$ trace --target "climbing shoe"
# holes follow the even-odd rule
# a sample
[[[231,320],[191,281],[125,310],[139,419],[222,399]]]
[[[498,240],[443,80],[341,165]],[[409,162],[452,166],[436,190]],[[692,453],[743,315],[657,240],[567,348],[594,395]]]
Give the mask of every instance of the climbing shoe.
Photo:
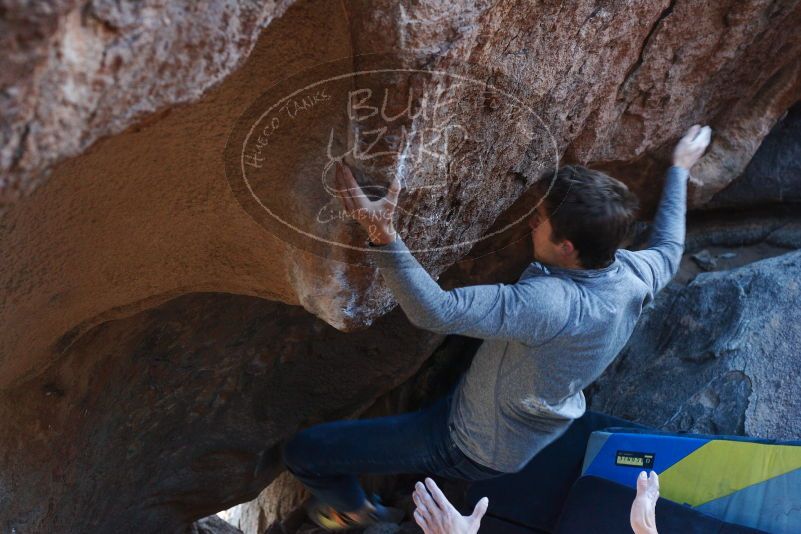
[[[350,514],[338,511],[331,506],[320,501],[313,497],[307,502],[305,506],[308,517],[315,524],[329,531],[344,531],[357,528],[361,528],[378,523],[399,523],[403,518],[405,514],[403,510],[395,508],[384,506],[375,495],[366,502],[366,514],[362,513],[352,517]]]

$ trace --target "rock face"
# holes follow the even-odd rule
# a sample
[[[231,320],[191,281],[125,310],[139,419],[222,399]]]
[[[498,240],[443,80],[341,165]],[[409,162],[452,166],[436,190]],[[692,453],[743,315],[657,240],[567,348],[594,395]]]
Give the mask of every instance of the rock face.
[[[232,526],[222,519],[215,516],[209,516],[198,521],[193,524],[189,531],[190,534],[241,534],[242,531]]]
[[[773,204],[785,202],[801,203],[801,104],[795,104],[772,130],[762,143],[742,175],[715,196],[706,207],[713,208],[721,208],[751,206],[755,204]]]
[[[194,520],[255,496],[279,471],[276,457],[267,455],[265,473],[252,475],[261,450],[271,451],[301,424],[353,414],[412,374],[440,340],[408,325],[375,271],[352,246],[365,238],[346,222],[332,218],[323,235],[336,242],[321,255],[266,227],[239,195],[243,182],[228,174],[230,142],[249,132],[238,129],[269,90],[295,89],[326,71],[346,73],[316,100],[290,99],[280,136],[261,130],[264,166],[250,186],[258,200],[272,199],[319,237],[312,215],[338,201],[324,188],[331,128],[334,148],[353,149],[366,141],[357,135],[388,122],[392,133],[381,143],[428,156],[414,163],[392,156],[356,161],[380,185],[396,174],[409,186],[401,196],[399,229],[435,278],[471,249],[477,259],[458,265],[442,280],[452,285],[513,275],[528,259],[499,248],[526,230],[509,214],[531,206],[521,201],[545,168],[559,162],[579,162],[615,173],[639,194],[649,217],[673,142],[690,123],[709,122],[716,132],[711,150],[694,172],[692,204],[699,208],[740,174],[775,123],[801,94],[801,2],[760,0],[699,3],[691,0],[575,3],[343,1],[171,3],[67,2],[0,4],[0,41],[8,52],[0,60],[0,188],[0,325],[0,524],[5,530],[153,532],[187,529]],[[352,74],[387,64],[396,70],[392,86],[413,95],[447,93],[438,115],[353,117],[341,98],[364,86]],[[421,134],[456,129],[464,134],[442,160]],[[453,81],[466,65],[474,76],[470,85]],[[390,115],[404,106],[401,92],[386,107]],[[783,225],[778,239],[795,240],[794,230]],[[387,79],[364,82],[379,95]],[[447,72],[442,79],[411,70]],[[731,391],[742,391],[742,381],[731,380]],[[478,257],[499,259],[495,267]],[[401,49],[405,54],[370,54]]]
[[[690,122],[711,122],[717,133],[709,156],[698,168],[698,178],[706,181],[693,195],[707,198],[737,176],[777,118],[799,97],[800,3],[762,1],[698,6],[696,2],[639,2],[632,7],[583,1],[568,8],[530,3],[427,4],[299,2],[267,27],[240,68],[214,86],[226,71],[217,70],[201,83],[181,69],[160,73],[155,60],[139,68],[138,59],[115,87],[137,79],[136,87],[165,87],[146,109],[165,108],[133,124],[138,92],[107,91],[110,109],[90,105],[91,113],[74,111],[68,120],[48,123],[56,114],[43,113],[28,126],[2,128],[25,143],[8,142],[28,169],[47,169],[49,162],[81,149],[53,141],[43,150],[20,151],[42,135],[85,144],[105,132],[127,130],[98,141],[81,155],[56,165],[35,193],[7,207],[0,238],[6,257],[0,279],[8,303],[0,312],[0,387],[19,382],[36,374],[75,339],[103,321],[128,315],[191,291],[219,291],[250,295],[300,305],[340,330],[362,329],[394,306],[372,269],[354,266],[337,246],[324,262],[263,229],[232,196],[220,157],[236,120],[270,84],[332,59],[390,49],[408,49],[419,67],[446,70],[467,62],[496,73],[487,81],[515,87],[515,95],[536,115],[549,143],[508,140],[509,122],[493,108],[498,99],[481,94],[481,106],[462,116],[453,103],[476,102],[477,94],[464,94],[443,108],[474,141],[451,151],[445,174],[432,162],[409,168],[393,163],[376,180],[393,171],[417,186],[438,180],[446,186],[433,192],[419,189],[401,196],[402,216],[398,226],[436,276],[467,251],[447,248],[453,241],[480,238],[493,222],[558,156],[613,171],[639,192],[647,208],[659,195],[653,180],[664,169],[671,145]],[[46,34],[102,31],[101,19],[125,28],[136,25],[141,39],[127,38],[132,56],[155,53],[148,43],[179,43],[158,39],[165,18],[182,25],[205,27],[238,18],[189,10],[183,18],[166,12],[114,10],[112,2],[104,9],[87,9],[83,20],[67,8],[41,16],[19,9],[5,11],[12,37],[37,24],[17,20],[50,21]],[[318,171],[326,140],[299,131],[278,159],[287,178],[282,205],[303,211],[323,190],[310,191],[307,178]],[[84,86],[57,74],[37,91],[9,88],[3,94],[29,103],[4,105],[3,118],[11,126],[32,113],[19,111],[47,105]],[[63,54],[63,40],[24,41],[30,54],[61,73],[66,63],[42,58],[45,50]],[[242,11],[241,28],[259,28],[274,11]],[[365,239],[343,222],[329,228],[340,242]],[[31,189],[10,165],[3,178],[15,189]],[[191,49],[195,33],[171,37]],[[195,97],[193,104],[169,109],[166,103]],[[370,56],[357,56],[352,69],[371,64]],[[100,57],[106,46],[86,38]],[[195,47],[189,57],[201,62],[203,48]],[[422,118],[409,126],[423,132],[427,124]],[[225,45],[235,39],[231,36],[208,40]],[[35,84],[38,77],[22,77],[18,84]],[[250,50],[245,36],[237,51]],[[34,64],[15,55],[6,60]]]
[[[801,372],[798,368],[798,348],[801,344],[801,307],[798,303],[801,293],[801,250],[760,261],[729,271],[702,273],[684,288],[676,283],[665,290],[641,320],[630,341],[616,361],[593,387],[592,408],[666,430],[716,434],[735,434],[776,439],[797,439],[801,434],[801,421],[797,415],[801,409]]]
[[[399,309],[380,319],[374,330],[343,334],[297,307],[250,297],[218,294],[187,295],[129,318],[106,322],[75,342],[66,355],[35,379],[0,393],[0,447],[4,459],[0,489],[0,526],[6,532],[178,532],[195,520],[254,497],[279,472],[278,446],[303,425],[348,416],[365,408],[380,394],[404,381],[432,352],[442,337],[414,329]]]
[[[0,45],[4,51],[0,73],[0,105],[3,111],[3,127],[0,133],[0,209],[43,181],[50,166],[66,157],[78,155],[101,137],[119,132],[148,113],[174,105],[193,101],[232,72],[251,51],[261,30],[287,8],[288,0],[255,3],[233,0],[203,4],[187,1],[165,3],[156,1],[135,2],[58,0],[52,3],[2,1]]]

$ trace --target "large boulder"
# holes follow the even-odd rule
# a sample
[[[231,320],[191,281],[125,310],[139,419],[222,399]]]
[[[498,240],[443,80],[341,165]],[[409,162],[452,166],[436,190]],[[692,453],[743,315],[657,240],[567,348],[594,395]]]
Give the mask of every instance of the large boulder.
[[[378,321],[375,330],[344,334],[297,307],[251,297],[210,293],[187,295],[125,319],[108,321],[75,342],[62,358],[29,382],[0,392],[0,448],[3,452],[0,474],[0,527],[5,532],[172,532],[184,531],[193,521],[254,497],[282,470],[279,445],[302,426],[350,416],[369,406],[379,395],[405,381],[435,349],[443,337],[415,329],[398,309]]]
[[[460,65],[477,65],[481,88],[411,76],[394,80],[394,87],[450,90],[441,111],[471,139],[449,152],[447,166],[431,159],[412,166],[389,160],[374,179],[385,184],[390,174],[401,174],[411,186],[401,197],[399,228],[435,277],[486,236],[486,229],[558,158],[612,170],[638,191],[648,214],[659,194],[659,180],[677,136],[692,122],[711,122],[716,132],[709,156],[699,164],[693,198],[707,198],[737,176],[780,115],[800,96],[801,3],[768,1],[715,3],[642,1],[632,5],[579,2],[565,7],[521,1],[499,7],[491,3],[299,2],[284,10],[281,3],[260,9],[202,9],[181,4],[162,10],[104,2],[80,10],[15,7],[2,11],[12,38],[26,45],[27,54],[3,56],[10,69],[20,73],[20,64],[40,66],[33,75],[20,76],[4,91],[3,130],[16,157],[6,158],[3,179],[10,189],[30,191],[28,173],[36,170],[38,188],[27,197],[12,196],[0,223],[0,242],[5,258],[0,270],[5,306],[0,307],[0,388],[34,376],[83,333],[106,320],[127,316],[183,294],[199,291],[224,291],[298,304],[341,331],[364,328],[395,305],[373,269],[352,258],[352,247],[365,237],[342,220],[325,226],[328,250],[313,255],[289,239],[300,232],[271,233],[244,209],[225,176],[225,147],[240,119],[268,88],[301,72],[313,77],[322,64],[342,57],[336,68],[351,72],[377,64],[370,51],[408,50],[400,66],[459,73]],[[275,171],[262,177],[265,194],[306,225],[298,231],[319,234],[313,215],[333,201],[320,184],[328,138],[310,126],[348,124],[341,97],[330,107],[315,108],[320,121],[297,124],[274,157]],[[117,83],[103,85],[85,71],[105,73],[105,61],[120,65]],[[80,103],[60,108],[69,118],[46,109],[63,101],[66,93]],[[515,107],[536,117],[533,129],[514,118]],[[423,116],[402,125],[424,132],[432,121]],[[115,52],[102,52],[116,43],[132,60],[117,62]],[[517,101],[499,99],[493,84],[512,91]],[[208,45],[234,48],[221,56],[204,53]],[[190,51],[160,60],[161,47]],[[253,33],[279,12],[251,47]],[[95,140],[80,156],[64,160]],[[518,135],[522,126],[534,136]]]
[[[378,186],[399,175],[408,186],[402,193],[397,227],[435,278],[473,249],[476,257],[453,270],[448,284],[515,276],[529,259],[499,248],[526,231],[518,216],[532,207],[526,194],[544,170],[559,161],[578,162],[615,172],[639,194],[650,217],[674,141],[693,122],[710,122],[716,133],[710,152],[695,171],[690,200],[699,207],[741,173],[767,133],[801,93],[801,2],[761,0],[700,3],[688,0],[551,3],[344,1],[173,3],[65,0],[58,2],[4,2],[0,8],[0,41],[8,52],[0,58],[0,213],[0,421],[0,524],[6,530],[156,532],[186,529],[199,518],[256,496],[278,472],[277,445],[303,424],[354,414],[414,372],[440,339],[411,328],[361,249],[365,235],[336,216],[321,231],[314,216],[338,204],[325,185],[331,149],[360,147],[356,133],[380,128],[385,115],[349,118],[351,89],[399,89],[387,107],[390,115],[403,105],[403,90],[416,97],[442,92],[449,97],[437,107],[445,123],[428,114],[401,116],[383,144],[405,139],[396,132],[422,133],[460,127],[462,144],[448,145],[444,162],[427,142],[411,135],[402,154],[426,154],[419,162],[390,156],[360,166]],[[258,145],[276,151],[248,154],[263,171],[245,184],[236,173],[235,142],[249,138],[246,126],[270,105],[327,78],[335,82],[278,108],[287,125],[277,137],[256,136]],[[244,190],[246,184],[256,202],[278,207],[296,223],[293,231],[275,231]],[[390,66],[393,75],[362,81],[363,71]],[[265,448],[267,470],[254,475],[253,468]],[[485,262],[492,256],[504,259],[496,270]],[[327,246],[307,247],[308,236]],[[465,84],[453,75],[471,73]]]
[[[747,207],[757,204],[776,204],[793,202],[797,203],[801,202],[801,102],[791,108],[784,117],[771,131],[762,143],[742,175],[713,197],[706,207],[715,208]]]
[[[801,250],[748,264],[736,269],[698,274],[687,286],[674,282],[660,294],[642,318],[629,342],[614,363],[592,388],[591,408],[665,430],[718,434],[733,434],[775,439],[799,439],[801,435],[801,377],[798,348],[801,344]]]
[[[39,2],[29,1],[3,1],[0,5],[0,44],[4,52],[0,62],[0,105],[3,125],[0,135],[0,209],[45,181],[51,165],[67,157],[78,155],[103,136],[117,133],[151,112],[178,104],[195,101],[207,90],[235,70],[251,51],[262,29],[285,10],[291,0],[252,2],[233,0],[202,4],[189,1],[178,2],[99,0],[88,2],[69,0]]]

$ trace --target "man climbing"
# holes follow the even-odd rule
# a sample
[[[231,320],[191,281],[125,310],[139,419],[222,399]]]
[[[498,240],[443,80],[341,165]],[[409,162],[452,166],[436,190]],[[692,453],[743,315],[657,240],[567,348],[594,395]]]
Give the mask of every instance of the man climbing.
[[[283,448],[287,468],[315,495],[309,516],[318,524],[332,530],[402,519],[397,512],[367,498],[359,483],[357,474],[424,473],[475,481],[521,470],[536,453],[560,436],[586,409],[582,391],[604,371],[628,340],[643,309],[677,272],[684,246],[687,179],[691,168],[710,143],[711,128],[693,125],[675,147],[647,249],[635,252],[619,248],[630,234],[638,201],[623,183],[600,172],[577,166],[566,166],[538,183],[549,190],[530,220],[534,260],[514,284],[488,284],[442,290],[410,252],[394,229],[392,218],[400,189],[397,177],[384,198],[372,201],[364,194],[348,168],[338,163],[336,178],[344,207],[368,232],[382,276],[409,319],[417,327],[444,334],[459,334],[484,340],[452,394],[417,412],[372,419],[339,421],[317,425],[297,433]]]

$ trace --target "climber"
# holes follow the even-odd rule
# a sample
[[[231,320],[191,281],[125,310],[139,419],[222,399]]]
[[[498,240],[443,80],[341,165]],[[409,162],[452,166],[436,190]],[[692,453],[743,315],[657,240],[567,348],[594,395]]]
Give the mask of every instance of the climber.
[[[521,470],[535,454],[560,436],[586,409],[583,392],[609,365],[628,340],[643,309],[677,272],[684,247],[687,180],[690,169],[710,143],[711,128],[694,124],[675,147],[646,250],[634,252],[621,248],[630,234],[639,202],[623,183],[603,173],[580,166],[565,166],[534,184],[546,193],[529,221],[534,259],[514,284],[475,285],[446,291],[426,272],[394,229],[393,216],[401,188],[396,176],[384,198],[372,201],[363,193],[347,165],[337,164],[336,181],[344,207],[368,233],[369,250],[382,276],[412,324],[440,334],[456,334],[483,339],[473,361],[450,394],[418,412],[371,419],[336,421],[313,426],[298,433],[282,447],[286,467],[314,494],[307,510],[313,522],[332,530],[402,519],[402,513],[366,496],[357,478],[358,474],[424,473],[475,481]]]
[[[415,521],[421,528],[424,534],[474,534],[478,532],[481,521],[488,508],[488,499],[484,497],[478,501],[471,515],[463,516],[450,502],[432,478],[426,478],[425,483],[417,481],[413,495],[413,500],[416,506],[413,514]],[[659,497],[659,477],[654,470],[649,474],[642,470],[637,478],[636,495],[631,507],[629,517],[631,528],[635,534],[658,534],[656,527],[656,504]]]

